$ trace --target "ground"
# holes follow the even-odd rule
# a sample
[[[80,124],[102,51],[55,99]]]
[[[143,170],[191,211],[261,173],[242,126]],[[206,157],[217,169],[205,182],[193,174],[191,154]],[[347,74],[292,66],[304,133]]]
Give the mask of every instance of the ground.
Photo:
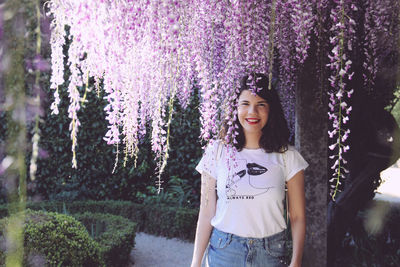
[[[194,243],[182,241],[176,238],[168,239],[164,237],[159,237],[150,235],[143,233],[137,233],[135,240],[135,247],[131,254],[134,261],[134,265],[129,265],[136,267],[171,267],[190,266],[193,250]]]

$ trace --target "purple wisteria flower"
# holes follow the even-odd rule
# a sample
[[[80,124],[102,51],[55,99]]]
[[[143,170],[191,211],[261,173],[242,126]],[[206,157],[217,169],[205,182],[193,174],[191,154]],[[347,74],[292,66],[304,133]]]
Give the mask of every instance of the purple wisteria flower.
[[[63,55],[62,50],[65,40],[65,25],[69,26],[71,43],[68,55],[68,64],[71,71],[68,89],[70,101],[71,135],[74,152],[77,141],[76,137],[80,123],[76,113],[80,109],[81,97],[77,87],[82,86],[89,76],[98,81],[103,78],[105,97],[109,103],[105,109],[109,126],[104,139],[109,144],[116,145],[122,143],[126,146],[125,153],[133,156],[137,154],[139,142],[144,135],[146,121],[152,121],[152,149],[158,159],[168,158],[168,130],[171,118],[170,113],[171,103],[169,99],[178,98],[180,103],[186,107],[195,82],[201,89],[201,138],[207,141],[217,137],[225,121],[229,127],[225,142],[233,144],[237,135],[235,93],[240,77],[249,72],[271,73],[273,61],[280,61],[275,57],[281,53],[281,67],[287,75],[282,75],[286,90],[282,94],[289,118],[293,117],[295,78],[296,66],[304,61],[309,45],[309,35],[313,24],[312,3],[292,0],[285,4],[275,0],[249,1],[237,1],[197,0],[190,4],[186,1],[149,1],[145,0],[112,2],[114,1],[52,0],[48,5],[53,20],[51,25],[52,65],[51,87],[54,91],[55,100],[51,107],[53,113],[57,114],[60,101],[59,87],[64,83]],[[162,159],[158,167],[161,171],[164,164]]]
[[[332,143],[329,146],[331,153],[330,159],[337,159],[331,167],[334,170],[332,178],[329,180],[330,184],[330,193],[333,200],[334,200],[342,181],[348,172],[343,159],[343,154],[351,148],[345,143],[351,130],[346,129],[344,125],[348,123],[351,107],[346,103],[354,91],[346,85],[352,78],[354,72],[351,71],[352,62],[349,58],[349,54],[351,53],[355,36],[355,24],[352,18],[357,9],[356,5],[349,1],[337,0],[331,11],[330,18],[332,22],[330,42],[332,49],[330,55],[328,55],[330,62],[327,66],[331,71],[331,75],[328,80],[329,80],[331,87],[329,94],[329,110],[328,114],[329,118],[332,122],[333,129],[327,132]]]
[[[84,86],[90,76],[94,78],[96,90],[100,90],[100,80],[104,81],[105,98],[108,102],[105,111],[109,126],[104,138],[109,145],[124,145],[124,154],[135,157],[146,131],[145,124],[151,122],[152,149],[158,161],[158,169],[161,174],[168,157],[169,126],[174,113],[173,104],[176,98],[182,106],[186,107],[195,85],[200,89],[201,137],[205,142],[217,138],[224,124],[228,126],[225,142],[232,146],[237,135],[236,114],[236,90],[242,77],[252,72],[271,74],[273,69],[277,69],[281,86],[280,96],[282,100],[286,117],[293,136],[295,123],[294,118],[295,91],[298,71],[307,57],[312,33],[322,40],[324,35],[329,34],[328,42],[318,42],[317,54],[330,60],[327,66],[316,66],[320,69],[328,66],[331,75],[319,83],[330,85],[329,96],[329,118],[333,124],[329,132],[331,155],[338,162],[335,166],[331,192],[334,197],[339,182],[347,171],[343,154],[350,149],[346,142],[350,133],[346,128],[351,117],[352,107],[348,104],[354,90],[348,85],[354,74],[353,62],[350,58],[355,36],[356,18],[360,8],[352,0],[318,1],[291,0],[287,1],[267,0],[232,1],[204,0],[185,1],[181,0],[154,1],[144,0],[101,1],[95,0],[50,0],[47,5],[52,16],[51,29],[52,67],[51,86],[54,91],[54,102],[51,106],[52,113],[58,114],[58,106],[61,100],[59,90],[64,82],[64,63],[65,25],[69,26],[71,43],[68,53],[68,64],[71,71],[68,89],[70,107],[68,111],[71,122],[71,135],[74,152],[77,141],[76,137],[80,122],[77,113],[83,100],[77,87]],[[373,86],[377,68],[377,38],[399,30],[393,27],[389,19],[394,17],[389,8],[394,5],[395,0],[367,0],[365,6],[367,10],[364,49],[366,60],[364,65],[365,86]],[[331,28],[323,31],[325,24],[330,24]]]

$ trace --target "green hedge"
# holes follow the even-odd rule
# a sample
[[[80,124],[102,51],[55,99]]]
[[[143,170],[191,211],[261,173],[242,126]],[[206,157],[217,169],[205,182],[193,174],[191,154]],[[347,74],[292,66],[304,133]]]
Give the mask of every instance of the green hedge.
[[[102,258],[106,264],[106,266],[114,267],[126,266],[129,261],[130,253],[134,246],[135,233],[136,229],[136,223],[132,222],[126,218],[119,216],[108,214],[86,212],[82,214],[75,214],[72,216],[82,223],[83,223],[95,241],[97,241],[100,247]]]
[[[198,209],[179,208],[160,205],[153,205],[139,204],[128,201],[79,201],[67,202],[46,201],[42,202],[33,202],[27,203],[27,207],[36,210],[52,211],[62,213],[74,214],[87,212],[100,213],[107,213],[124,217],[137,224],[137,231],[145,232],[150,234],[168,237],[175,237],[187,240],[193,241],[195,234],[198,213]],[[0,205],[0,217],[6,217],[8,213],[6,205]]]
[[[155,235],[159,235],[169,237],[175,237],[192,241],[194,240],[197,222],[198,210],[193,209],[177,208],[160,205],[158,206],[152,206],[144,205],[143,207],[145,215],[145,225],[142,230],[147,233]]]
[[[27,209],[24,224],[24,266],[105,266],[101,258],[100,247],[89,235],[87,231],[83,225],[73,217],[67,215],[50,212],[34,211]],[[2,239],[4,238],[4,233],[5,227],[10,219],[7,217],[0,220],[0,228]],[[5,260],[5,251],[0,251],[0,264],[4,266]]]

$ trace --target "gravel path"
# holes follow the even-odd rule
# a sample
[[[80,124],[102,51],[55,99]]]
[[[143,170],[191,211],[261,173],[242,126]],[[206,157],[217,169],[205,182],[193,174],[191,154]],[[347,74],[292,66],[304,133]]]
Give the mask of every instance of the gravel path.
[[[135,247],[131,254],[135,263],[131,266],[138,267],[183,267],[190,266],[193,250],[193,243],[179,240],[175,238],[170,239],[150,235],[143,233],[137,233],[135,239]]]

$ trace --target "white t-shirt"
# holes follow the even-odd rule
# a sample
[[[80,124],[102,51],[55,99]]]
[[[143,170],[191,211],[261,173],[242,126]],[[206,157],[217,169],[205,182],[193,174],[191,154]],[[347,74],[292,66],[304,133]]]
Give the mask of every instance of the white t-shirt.
[[[294,147],[290,146],[285,153],[267,153],[262,149],[244,149],[239,152],[235,152],[236,164],[232,160],[229,164],[227,159],[232,152],[232,147],[229,152],[227,147],[216,141],[208,145],[202,158],[196,168],[201,174],[203,170],[217,180],[217,193],[218,197],[216,213],[211,222],[212,226],[222,231],[244,237],[263,238],[282,231],[287,228],[284,216],[285,181],[289,181],[296,173],[307,168],[308,164]]]

